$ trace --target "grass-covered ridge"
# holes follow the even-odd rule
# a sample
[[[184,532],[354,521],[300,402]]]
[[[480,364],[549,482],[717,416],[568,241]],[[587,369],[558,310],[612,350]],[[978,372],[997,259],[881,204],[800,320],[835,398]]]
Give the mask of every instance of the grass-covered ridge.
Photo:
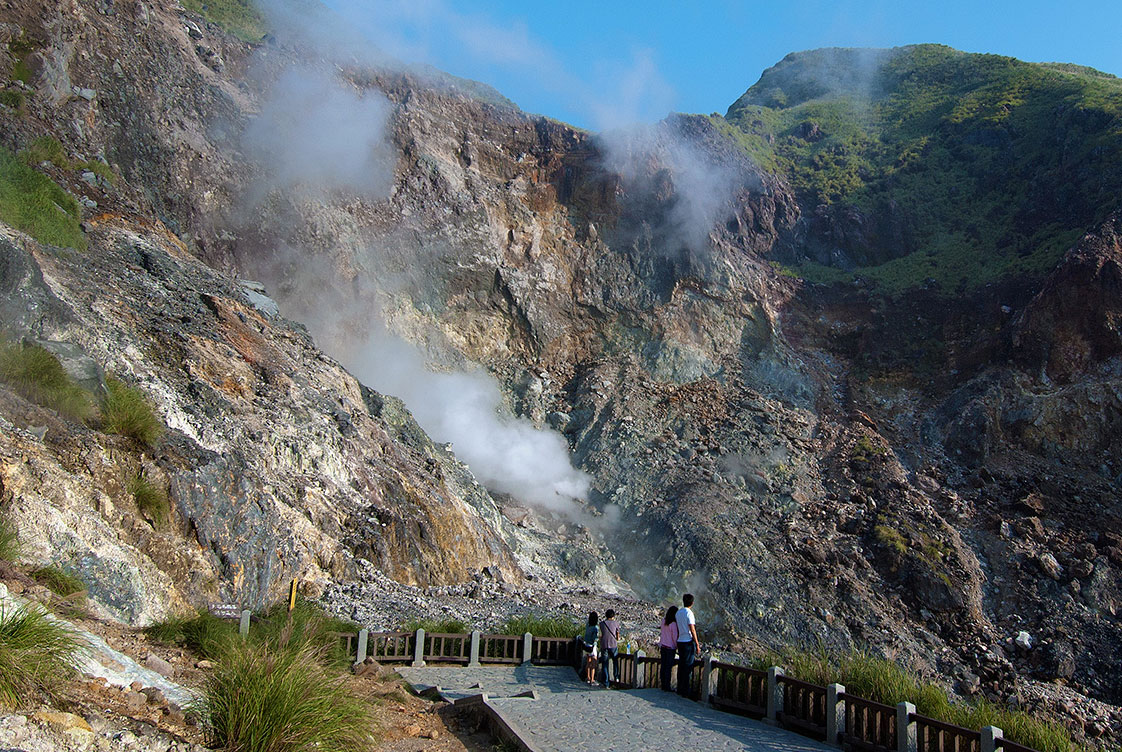
[[[979,285],[1010,274],[1043,275],[1075,240],[1115,208],[1122,183],[1122,79],[1074,65],[1027,63],[1003,56],[965,53],[934,44],[887,50],[832,49],[792,54],[768,71],[727,111],[725,128],[763,166],[788,175],[805,205],[853,205],[871,218],[869,230],[886,249],[879,259],[849,248],[856,270],[843,272],[828,266],[804,264],[799,273],[824,282],[860,275],[888,291],[899,291],[932,279],[947,291]],[[874,226],[880,220],[892,221],[893,233]]]
[[[80,226],[80,210],[77,200],[49,178],[6,149],[0,147],[0,219],[46,244],[84,250],[87,242]]]
[[[251,0],[183,0],[182,4],[184,8],[200,15],[246,42],[256,42],[262,39],[266,30],[265,18],[255,2]]]

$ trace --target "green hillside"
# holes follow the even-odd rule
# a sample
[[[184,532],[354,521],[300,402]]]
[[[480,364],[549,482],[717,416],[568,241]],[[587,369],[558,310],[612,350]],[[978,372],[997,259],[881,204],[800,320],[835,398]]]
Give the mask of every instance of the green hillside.
[[[1013,274],[1045,274],[1072,243],[1122,202],[1122,80],[1088,68],[1064,64],[1032,64],[1001,56],[963,53],[944,46],[924,45],[886,50],[830,49],[791,54],[769,70],[716,122],[765,167],[787,175],[807,212],[820,205],[857,208],[869,228],[867,243],[850,241],[840,262],[812,256],[790,260],[803,277],[824,281],[860,275],[890,293],[932,280],[951,292]]]

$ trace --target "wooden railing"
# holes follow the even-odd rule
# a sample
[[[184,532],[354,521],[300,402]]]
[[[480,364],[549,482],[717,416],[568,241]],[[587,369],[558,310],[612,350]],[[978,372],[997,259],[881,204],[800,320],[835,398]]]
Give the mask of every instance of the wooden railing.
[[[536,665],[548,665],[575,666],[580,652],[575,638],[533,637],[532,644],[531,661]]]
[[[880,752],[897,749],[896,707],[879,703],[845,693],[842,696],[845,702],[845,730],[842,736],[843,744],[853,749],[871,752]]]
[[[369,654],[376,660],[382,663],[409,662],[415,659],[415,642],[416,634],[412,632],[390,632],[386,633],[370,633],[370,647]]]
[[[711,669],[717,672],[715,692],[710,696],[711,703],[718,708],[759,718],[766,714],[767,706],[766,696],[768,675],[766,671],[714,661]]]
[[[825,740],[827,735],[826,720],[826,688],[786,676],[780,675],[777,680],[783,694],[782,711],[777,714],[781,724],[819,740]]]
[[[425,661],[467,664],[470,660],[471,635],[467,634],[432,633],[424,636],[423,657]]]
[[[523,638],[519,636],[486,634],[481,637],[480,662],[508,664],[519,664],[523,662],[522,650]]]
[[[957,726],[916,714],[911,714],[910,719],[915,723],[917,740],[917,752],[980,752],[981,742],[981,735],[979,731]]]
[[[1031,748],[1003,739],[999,729],[970,730],[917,714],[910,703],[891,706],[849,694],[842,685],[821,686],[784,675],[779,667],[764,671],[710,659],[696,664],[690,674],[690,696],[722,710],[772,721],[805,735],[857,752],[895,752],[906,747],[910,752],[1037,752]],[[577,639],[472,633],[456,634],[413,632],[369,633],[363,629],[358,636],[358,648],[352,653],[352,636],[340,633],[330,635],[334,640],[346,640],[346,650],[360,663],[368,654],[382,663],[411,662],[416,666],[431,662],[469,664],[530,664],[579,667],[583,654]],[[660,658],[639,652],[619,654],[617,686],[627,688],[657,688],[660,683]],[[900,733],[904,734],[902,745],[897,742]]]

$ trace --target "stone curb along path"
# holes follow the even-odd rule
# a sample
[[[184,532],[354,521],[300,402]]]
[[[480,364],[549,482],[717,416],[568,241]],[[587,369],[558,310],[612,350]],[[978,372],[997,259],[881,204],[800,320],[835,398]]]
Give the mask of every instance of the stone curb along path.
[[[466,668],[454,667],[401,668],[398,672],[417,689],[437,688],[441,695],[459,705],[481,704],[506,734],[525,752],[604,752],[649,750],[663,752],[824,752],[836,749],[814,740],[749,719],[723,712],[658,689],[614,690],[591,688],[579,680],[571,668],[523,666],[518,668],[496,667]]]

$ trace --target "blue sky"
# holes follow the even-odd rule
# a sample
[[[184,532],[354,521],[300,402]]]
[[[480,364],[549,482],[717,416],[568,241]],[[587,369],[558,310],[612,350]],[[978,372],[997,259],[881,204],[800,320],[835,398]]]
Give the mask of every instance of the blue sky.
[[[1073,62],[1122,76],[1122,1],[1082,2],[960,2],[774,0],[759,2],[746,0],[617,2],[582,0],[540,4],[525,0],[326,0],[387,52],[410,62],[427,62],[453,74],[489,83],[525,109],[596,130],[658,119],[670,111],[721,113],[770,66],[789,52],[827,46],[886,47],[932,41],[968,51],[1004,54],[1025,60]]]

